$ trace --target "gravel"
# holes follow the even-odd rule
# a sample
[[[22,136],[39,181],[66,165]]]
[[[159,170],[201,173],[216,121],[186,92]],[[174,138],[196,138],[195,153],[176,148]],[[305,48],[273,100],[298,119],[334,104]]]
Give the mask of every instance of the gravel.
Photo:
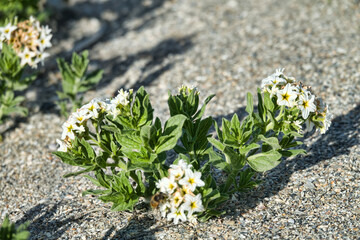
[[[0,212],[2,219],[6,213],[17,225],[30,220],[31,239],[358,239],[360,226],[360,134],[360,30],[356,23],[360,21],[358,1],[295,0],[285,1],[276,0],[228,1],[209,0],[205,1],[117,0],[88,1],[70,0],[67,6],[58,10],[51,22],[55,34],[53,55],[59,54],[70,49],[88,48],[92,60],[90,69],[103,68],[105,72],[104,78],[97,88],[85,94],[86,100],[96,97],[112,96],[120,88],[137,88],[143,84],[150,94],[155,114],[164,120],[169,114],[166,103],[168,90],[175,91],[182,83],[197,86],[203,98],[209,93],[216,93],[216,97],[209,106],[207,113],[219,119],[237,113],[243,117],[247,92],[255,93],[262,79],[274,72],[275,68],[286,67],[285,73],[313,87],[314,92],[326,100],[334,116],[333,124],[326,135],[315,134],[307,137],[305,142],[308,155],[287,160],[271,171],[258,175],[263,181],[258,188],[248,193],[237,194],[224,208],[227,212],[224,216],[212,219],[195,227],[187,224],[174,225],[159,218],[158,214],[139,207],[134,214],[126,212],[110,212],[110,204],[105,204],[90,196],[81,197],[81,191],[93,187],[87,179],[79,177],[65,179],[61,176],[76,169],[61,162],[50,153],[56,149],[55,139],[60,137],[62,120],[53,102],[57,99],[55,92],[60,86],[59,74],[55,67],[49,67],[26,93],[30,110],[29,118],[13,119],[0,126],[4,141],[0,145]],[[97,42],[86,41],[95,34]]]

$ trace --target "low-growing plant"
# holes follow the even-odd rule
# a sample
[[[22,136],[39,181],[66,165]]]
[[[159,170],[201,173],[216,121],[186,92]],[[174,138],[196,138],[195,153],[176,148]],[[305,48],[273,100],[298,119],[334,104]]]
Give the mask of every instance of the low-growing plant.
[[[4,24],[5,23],[7,19],[12,19],[16,17],[20,20],[25,20],[29,18],[31,16],[36,16],[39,12],[39,4],[40,0],[4,0],[0,1],[0,24]]]
[[[62,57],[57,59],[58,66],[60,70],[62,78],[62,92],[57,92],[59,99],[58,105],[59,105],[61,112],[62,116],[68,116],[67,102],[70,101],[72,107],[71,111],[73,112],[82,105],[83,99],[83,93],[90,89],[101,80],[103,72],[102,70],[96,70],[88,74],[87,75],[87,71],[89,63],[88,56],[88,51],[84,51],[79,55],[74,52],[72,56],[71,64],[67,63]]]
[[[7,215],[6,215],[1,226],[0,227],[0,239],[3,240],[25,240],[29,238],[30,234],[27,230],[26,230],[29,224],[29,223],[22,224],[16,228],[15,224],[10,222],[10,221]]]
[[[221,206],[235,193],[249,190],[258,185],[259,181],[253,176],[257,172],[262,172],[274,169],[284,158],[304,154],[305,150],[297,148],[303,144],[299,139],[302,135],[302,127],[306,122],[308,130],[315,126],[323,133],[330,127],[331,116],[326,105],[312,94],[309,88],[284,75],[282,70],[277,70],[274,74],[263,80],[262,89],[258,89],[258,111],[254,111],[253,98],[249,92],[247,98],[247,117],[241,122],[236,114],[229,120],[223,118],[221,129],[211,116],[203,118],[206,106],[215,95],[208,96],[200,108],[199,93],[196,89],[183,86],[175,96],[169,92],[168,104],[171,117],[163,124],[159,118],[153,118],[153,109],[149,100],[149,96],[142,86],[137,92],[120,90],[115,98],[106,100],[94,99],[70,115],[69,119],[62,125],[63,131],[61,140],[57,140],[61,147],[54,154],[67,164],[83,167],[81,171],[68,174],[64,177],[76,176],[82,174],[100,189],[84,191],[83,195],[97,195],[100,200],[113,203],[111,210],[115,211],[132,210],[141,198],[150,199],[151,206],[160,208],[162,216],[176,223],[180,221],[205,221],[211,217],[222,215]],[[169,151],[175,151],[177,158],[172,162],[167,158]],[[218,138],[213,137],[209,131],[214,123]],[[223,177],[216,179],[214,172],[222,172]]]
[[[36,77],[36,73],[26,75],[24,71],[27,65],[33,68],[37,68],[39,62],[43,62],[45,58],[50,55],[44,51],[51,46],[50,42],[52,35],[50,34],[51,30],[46,26],[41,26],[38,21],[31,17],[30,19],[22,22],[7,23],[6,27],[0,27],[0,124],[7,117],[13,113],[19,114],[23,116],[27,116],[27,109],[19,105],[26,99],[22,96],[16,96],[15,91],[20,91],[26,89],[29,85]]]

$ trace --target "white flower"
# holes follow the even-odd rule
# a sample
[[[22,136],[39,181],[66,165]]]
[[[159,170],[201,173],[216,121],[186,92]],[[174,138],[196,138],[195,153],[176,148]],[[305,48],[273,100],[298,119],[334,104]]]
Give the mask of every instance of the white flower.
[[[278,76],[274,76],[276,77],[273,77],[272,84],[274,85],[283,84],[281,83],[286,83],[286,80]]]
[[[110,104],[110,106],[109,104],[106,110],[108,113],[109,114],[113,116],[113,120],[114,119],[119,115],[121,114],[121,110],[116,107],[116,105],[114,105]]]
[[[186,169],[185,172],[185,177],[179,181],[179,184],[183,185],[187,185],[190,189],[193,192],[198,185],[200,187],[205,185],[205,184],[201,179],[201,173],[199,172],[195,172],[195,173],[190,169]]]
[[[199,224],[198,223],[196,216],[192,215],[190,216],[188,216],[188,220],[191,224],[195,225]]]
[[[267,88],[267,92],[270,93],[270,98],[271,98],[279,92],[279,89],[277,85],[272,85],[274,86],[270,86]]]
[[[184,196],[188,194],[189,195],[195,196],[194,195],[193,193],[187,185],[183,185],[180,190],[180,191],[183,197]]]
[[[190,169],[190,166],[192,165],[186,163],[188,162],[184,161],[186,160],[180,159],[176,165],[174,164],[170,165],[170,168],[174,169],[178,169],[180,168],[185,171],[186,169]]]
[[[41,34],[39,40],[38,38],[38,42],[40,49],[40,51],[43,52],[45,48],[48,48],[52,46],[52,45],[50,41],[52,37],[52,35],[51,34],[47,35],[45,34]]]
[[[184,198],[178,190],[176,193],[175,191],[175,193],[171,199],[171,203],[173,207],[177,208],[182,203]]]
[[[184,174],[184,170],[183,170],[179,167],[174,169],[170,168],[169,171],[170,176],[172,176],[176,179],[174,180],[178,180],[182,178]]]
[[[87,118],[91,118],[95,119],[98,118],[100,108],[99,101],[98,99],[93,99],[87,104],[81,107],[81,109],[86,109],[88,110],[88,114]]]
[[[286,68],[282,68],[280,69],[276,69],[276,71],[273,75],[273,76],[278,77],[282,75],[283,75],[283,73],[285,69]]]
[[[302,94],[300,96],[300,101],[299,99],[298,106],[301,111],[302,111],[302,115],[303,119],[307,119],[310,113],[310,112],[314,112],[316,111],[316,107],[314,103],[315,97],[314,95]]]
[[[118,91],[118,95],[116,97],[111,100],[111,104],[113,104],[117,107],[120,107],[125,106],[129,104],[129,99],[128,101],[129,96],[129,92],[125,91],[122,89]]]
[[[129,99],[130,93],[122,89],[118,91],[118,95],[114,98],[110,100],[106,107],[106,111],[113,116],[113,120],[114,119],[119,115],[123,112],[122,111],[123,107],[128,105],[130,103]]]
[[[48,57],[49,55],[50,57],[50,54],[45,52],[38,52],[35,59],[35,63],[36,65],[41,62],[42,65],[44,65],[44,59]]]
[[[27,64],[30,66],[34,65],[32,64],[34,63],[32,58],[36,56],[36,53],[31,51],[26,47],[25,47],[24,51],[19,53],[18,55],[21,59],[21,63],[20,63],[23,67],[26,63]]]
[[[15,29],[16,31],[17,27],[12,25],[13,24],[9,23],[4,27],[0,27],[0,32],[2,35],[6,40],[10,40],[11,36],[11,34]]]
[[[276,72],[264,79],[262,81],[261,87],[263,92],[268,92],[271,94],[271,98],[275,93],[278,89],[278,85],[284,85],[287,81],[282,77],[284,69],[276,69]]]
[[[170,175],[175,177],[176,180],[178,180],[183,177],[184,173],[186,169],[190,169],[190,165],[185,161],[186,160],[180,159],[177,164],[171,164],[170,167],[169,171]]]
[[[271,85],[273,80],[273,76],[268,76],[268,77],[262,80],[261,87],[262,89],[266,89],[267,86]]]
[[[186,217],[184,213],[184,209],[181,207],[179,208],[172,208],[170,213],[167,216],[167,220],[170,221],[172,219],[174,219],[174,224],[176,224],[180,221],[178,220],[186,221]]]
[[[46,26],[42,26],[40,30],[41,32],[41,34],[48,35],[50,35],[51,31],[52,31],[48,26],[47,24]]]
[[[173,177],[167,178],[168,177],[163,177],[161,180],[156,183],[156,187],[160,189],[160,192],[172,194],[171,193],[175,192],[174,191],[177,187],[177,183],[176,183],[174,178]]]
[[[195,196],[187,195],[185,197],[185,201],[183,205],[181,206],[185,209],[184,210],[188,211],[188,213],[187,217],[189,217],[195,212],[203,212],[204,210],[204,208],[202,204],[201,198],[201,194],[199,194]]]
[[[293,107],[294,105],[294,101],[297,97],[297,93],[293,86],[291,84],[287,84],[284,89],[280,90],[279,91],[277,94],[277,104],[281,106],[284,105],[288,107]]]
[[[29,18],[30,25],[31,24],[33,24],[37,21],[36,18],[31,15]]]
[[[75,139],[75,135],[74,131],[78,128],[75,122],[70,119],[72,118],[69,118],[69,120],[65,122],[62,126],[63,131],[61,139],[63,140],[67,137],[68,137],[72,140]]]
[[[162,217],[164,218],[169,211],[171,210],[171,206],[169,202],[163,202],[165,203],[161,203],[159,207],[161,214]]]
[[[74,119],[75,123],[80,124],[81,124],[88,120],[89,119],[88,116],[89,118],[88,110],[86,109],[79,108],[81,109],[77,109],[77,111],[73,113],[72,114],[72,118]]]
[[[321,134],[325,134],[327,130],[328,130],[331,125],[331,120],[333,117],[333,115],[327,110],[329,110],[327,106],[326,109],[327,107],[326,114],[326,115],[322,122],[322,126],[320,128],[320,132]]]
[[[294,120],[294,125],[300,129],[302,128],[302,123],[304,122],[300,120],[296,120],[295,122]]]
[[[58,139],[56,139],[56,142],[60,145],[58,149],[57,150],[57,151],[66,152],[68,151],[68,145],[62,141]]]

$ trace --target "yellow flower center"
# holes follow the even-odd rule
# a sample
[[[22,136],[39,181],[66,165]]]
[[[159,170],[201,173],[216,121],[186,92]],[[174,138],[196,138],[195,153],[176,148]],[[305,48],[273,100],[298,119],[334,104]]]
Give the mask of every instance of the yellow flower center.
[[[193,209],[197,207],[196,202],[191,202],[190,206],[192,210]]]
[[[171,182],[169,185],[170,190],[171,189],[175,188],[174,187],[174,186]]]
[[[67,128],[68,132],[71,132],[73,128],[72,124],[71,126],[70,124]]]
[[[181,194],[184,195],[185,195],[189,192],[185,189],[183,187],[181,190]]]
[[[282,95],[282,100],[290,101],[289,100],[290,96],[287,92],[283,94]]]
[[[309,106],[309,101],[303,101],[303,104],[302,104],[304,108],[308,108]]]
[[[188,182],[189,182],[192,186],[195,182],[194,178],[189,178]]]

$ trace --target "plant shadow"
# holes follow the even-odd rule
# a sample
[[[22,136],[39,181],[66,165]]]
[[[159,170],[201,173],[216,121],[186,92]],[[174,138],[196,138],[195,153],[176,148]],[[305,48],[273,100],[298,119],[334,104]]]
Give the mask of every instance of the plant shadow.
[[[135,215],[130,219],[130,220],[126,226],[115,232],[115,227],[113,226],[106,232],[103,238],[100,239],[105,240],[115,240],[146,239],[153,240],[157,239],[154,234],[157,229],[152,229],[150,228],[156,224],[156,219],[149,216],[139,217]],[[113,235],[112,237],[110,236]]]
[[[50,203],[41,203],[35,206],[26,212],[22,218],[16,222],[17,225],[30,221],[30,224],[27,229],[30,233],[30,237],[29,240],[34,239],[39,239],[39,235],[45,235],[46,239],[59,239],[69,228],[73,226],[73,223],[79,223],[79,221],[85,219],[89,214],[84,214],[79,217],[74,216],[65,214],[65,217],[56,216],[58,211],[62,207],[64,203],[60,201],[54,204]]]

